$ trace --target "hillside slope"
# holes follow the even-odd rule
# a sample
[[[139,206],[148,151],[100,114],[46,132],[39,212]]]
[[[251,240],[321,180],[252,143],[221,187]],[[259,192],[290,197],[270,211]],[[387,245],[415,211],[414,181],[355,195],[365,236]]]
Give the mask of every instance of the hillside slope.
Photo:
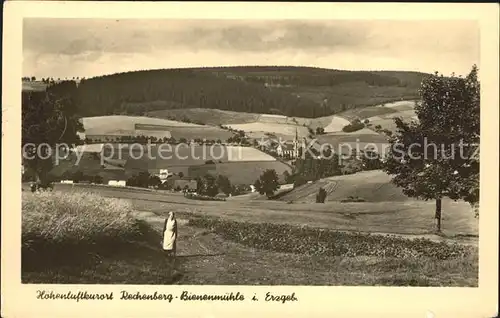
[[[142,115],[147,112],[170,109],[204,108],[253,113],[281,114],[289,116],[312,118],[330,115],[344,110],[398,100],[415,98],[421,81],[427,74],[411,72],[388,72],[348,71],[301,67],[256,67],[233,67],[145,70],[102,76],[84,80],[78,85],[76,99],[81,116],[95,116],[115,114]]]
[[[411,200],[402,193],[401,189],[391,183],[391,177],[384,172],[379,170],[373,171],[365,171],[350,175],[336,176],[319,180],[310,184],[303,185],[284,195],[280,200],[287,201],[292,201],[295,203],[314,203],[316,195],[322,186],[327,192],[327,202],[340,201],[346,199],[351,196],[360,198],[368,202],[377,202],[394,201],[398,202]]]

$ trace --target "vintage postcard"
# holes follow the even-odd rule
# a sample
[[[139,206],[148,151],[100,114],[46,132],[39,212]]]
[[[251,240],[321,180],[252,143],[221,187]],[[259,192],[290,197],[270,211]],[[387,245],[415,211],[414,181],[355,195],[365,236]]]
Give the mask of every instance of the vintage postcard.
[[[498,261],[498,5],[478,4],[206,3],[89,2],[7,2],[4,7],[2,126],[2,317],[70,317],[83,316],[143,317],[298,316],[345,317],[374,315],[378,317],[493,317],[497,315]]]

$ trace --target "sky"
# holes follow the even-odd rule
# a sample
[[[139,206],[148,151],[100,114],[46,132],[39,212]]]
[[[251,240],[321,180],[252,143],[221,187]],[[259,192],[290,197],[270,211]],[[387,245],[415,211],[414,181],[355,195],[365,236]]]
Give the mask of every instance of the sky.
[[[57,78],[90,77],[121,72],[149,69],[213,66],[268,65],[295,66],[305,66],[349,70],[399,70],[449,74],[466,75],[474,64],[479,64],[479,29],[476,22],[463,20],[420,21],[374,20],[167,20],[142,20],[27,18],[23,24],[23,76],[50,77]]]

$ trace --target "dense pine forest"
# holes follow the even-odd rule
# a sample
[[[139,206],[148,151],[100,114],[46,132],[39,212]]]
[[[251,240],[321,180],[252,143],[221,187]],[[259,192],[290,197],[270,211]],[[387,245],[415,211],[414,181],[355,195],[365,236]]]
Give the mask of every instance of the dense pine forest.
[[[426,74],[413,72],[357,71],[346,71],[301,67],[251,67],[228,67],[150,70],[121,73],[80,80],[79,86],[73,81],[65,81],[49,85],[48,90],[57,93],[68,93],[74,101],[81,116],[95,116],[116,114],[133,115],[144,115],[149,111],[184,108],[206,108],[256,113],[280,114],[290,116],[314,118],[333,114],[351,108],[367,106],[402,99],[415,98],[421,81]]]

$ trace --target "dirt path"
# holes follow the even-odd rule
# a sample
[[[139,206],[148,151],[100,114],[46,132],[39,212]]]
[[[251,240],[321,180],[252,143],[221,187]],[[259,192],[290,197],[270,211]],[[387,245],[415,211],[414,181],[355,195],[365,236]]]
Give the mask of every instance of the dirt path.
[[[183,257],[212,252],[208,248],[197,239],[198,236],[206,234],[206,230],[194,228],[187,226],[188,220],[179,218],[177,218],[179,231],[178,250],[179,252],[178,257]],[[165,218],[157,215],[152,212],[144,211],[135,211],[134,216],[138,219],[147,222],[155,230],[160,234],[162,230]]]
[[[225,253],[234,249],[224,244],[220,238],[206,230],[187,226],[188,219],[177,218],[178,226],[177,254],[176,259],[175,270],[180,273],[181,278],[176,281],[177,284],[201,284],[218,282],[226,276],[226,280],[232,277],[227,277],[225,265],[228,261]],[[147,211],[135,211],[134,216],[138,219],[146,222],[161,235],[163,226],[164,218]],[[236,255],[239,253],[232,253]]]

